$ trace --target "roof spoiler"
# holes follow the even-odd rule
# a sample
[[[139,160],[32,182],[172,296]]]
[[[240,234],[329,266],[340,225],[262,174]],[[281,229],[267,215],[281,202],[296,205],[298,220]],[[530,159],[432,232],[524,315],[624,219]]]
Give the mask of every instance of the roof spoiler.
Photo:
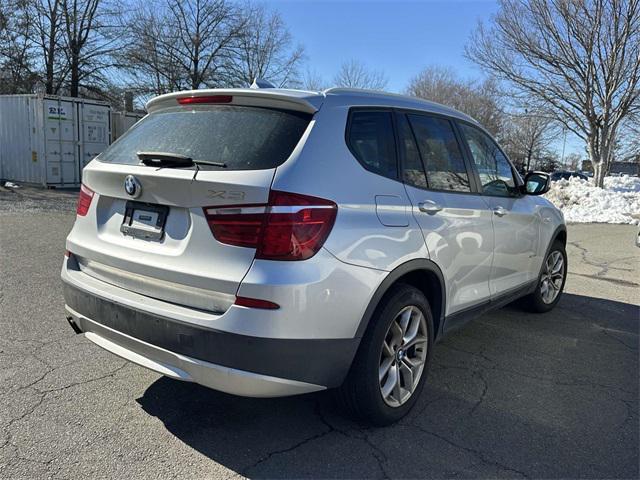
[[[218,89],[185,91],[167,94],[153,98],[146,104],[146,108],[149,113],[165,108],[177,106],[181,103],[199,103],[197,97],[219,97],[224,101],[216,102],[212,99],[211,103],[223,103],[233,105],[241,105],[263,107],[299,111],[306,113],[313,114],[318,111],[324,99],[323,95],[291,91],[282,90],[275,88],[246,88],[244,89]],[[185,98],[193,98],[190,102],[179,102]]]

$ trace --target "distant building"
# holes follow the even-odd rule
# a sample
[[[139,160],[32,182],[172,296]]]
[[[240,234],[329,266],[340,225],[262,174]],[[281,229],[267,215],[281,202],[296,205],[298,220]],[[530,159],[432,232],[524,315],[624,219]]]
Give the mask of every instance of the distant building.
[[[612,162],[609,170],[609,174],[623,174],[636,176],[640,176],[640,162],[636,161],[631,162]]]
[[[636,160],[627,162],[621,162],[615,161],[610,164],[609,174],[624,175],[640,176],[640,157],[637,157]],[[593,173],[592,162],[589,160],[583,160],[582,165],[582,171],[587,172]]]

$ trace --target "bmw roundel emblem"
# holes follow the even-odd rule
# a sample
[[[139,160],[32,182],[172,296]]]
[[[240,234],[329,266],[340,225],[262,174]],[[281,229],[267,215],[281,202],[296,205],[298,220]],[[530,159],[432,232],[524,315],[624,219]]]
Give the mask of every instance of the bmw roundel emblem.
[[[133,175],[129,175],[125,177],[124,184],[125,192],[130,196],[134,198],[138,198],[141,194],[142,190],[142,187],[139,181]]]

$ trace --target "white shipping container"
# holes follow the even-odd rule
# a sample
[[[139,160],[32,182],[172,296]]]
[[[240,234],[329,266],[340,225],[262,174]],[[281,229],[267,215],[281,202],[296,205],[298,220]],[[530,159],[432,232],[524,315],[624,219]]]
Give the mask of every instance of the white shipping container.
[[[80,185],[83,167],[110,144],[110,105],[104,102],[68,97],[59,97],[33,94],[31,95],[0,95],[0,179],[23,183],[62,187],[76,187]]]

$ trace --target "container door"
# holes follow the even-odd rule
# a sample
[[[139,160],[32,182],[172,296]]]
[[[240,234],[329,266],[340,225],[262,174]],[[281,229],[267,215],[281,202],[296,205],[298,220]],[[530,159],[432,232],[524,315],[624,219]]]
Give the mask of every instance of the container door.
[[[69,101],[45,99],[44,104],[45,112],[45,159],[47,166],[47,184],[74,185],[78,183],[77,163],[78,157],[76,129],[76,117],[73,107],[73,103]]]
[[[79,113],[78,116],[81,120],[80,138],[81,142],[81,151],[80,174],[82,170],[90,161],[107,148],[109,144],[109,127],[110,123],[109,119],[110,107],[103,105],[96,105],[84,103],[78,104]]]

